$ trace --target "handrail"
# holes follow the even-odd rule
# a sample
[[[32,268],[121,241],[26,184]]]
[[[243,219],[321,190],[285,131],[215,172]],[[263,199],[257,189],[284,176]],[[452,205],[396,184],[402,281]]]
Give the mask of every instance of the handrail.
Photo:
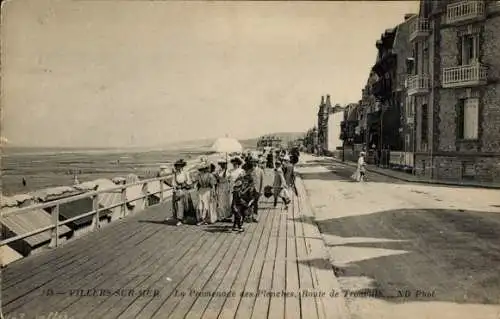
[[[101,190],[91,191],[61,199],[50,201],[46,203],[38,204],[16,209],[3,213],[2,217],[24,213],[30,211],[50,208],[52,217],[52,225],[39,228],[24,234],[19,235],[0,241],[0,247],[4,246],[10,243],[41,233],[52,230],[50,246],[57,247],[59,240],[59,227],[80,219],[90,216],[94,216],[92,224],[94,229],[99,228],[99,212],[106,211],[118,207],[122,207],[122,217],[126,217],[126,205],[131,202],[144,199],[152,195],[159,194],[161,204],[165,199],[165,192],[171,190],[164,187],[164,181],[172,177],[173,173],[168,175],[152,178]],[[60,205],[88,198],[93,198],[93,211],[83,213],[63,221],[59,221],[59,209]],[[116,192],[118,189],[122,195],[122,200],[118,203],[113,204],[99,209],[98,202],[99,195],[109,193]],[[139,185],[143,185],[143,195],[131,199],[126,199],[125,194],[126,189]],[[147,185],[152,182],[159,182],[160,186],[160,191],[148,192]]]
[[[105,193],[110,193],[118,190],[122,190],[134,186],[147,184],[151,182],[163,180],[172,177],[172,173],[168,175],[139,181],[128,184],[118,185],[115,187],[94,191],[87,191],[82,194],[74,195],[64,198],[50,201],[46,203],[37,204],[21,208],[14,209],[9,211],[3,212],[2,217],[34,210],[42,209],[54,206],[59,203],[59,205],[69,203],[78,200],[94,196]]]

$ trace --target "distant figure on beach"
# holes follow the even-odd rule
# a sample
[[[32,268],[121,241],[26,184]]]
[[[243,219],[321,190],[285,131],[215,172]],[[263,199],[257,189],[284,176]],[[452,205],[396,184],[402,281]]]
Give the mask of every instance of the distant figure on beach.
[[[27,182],[25,178],[23,176],[22,180],[22,184],[25,188],[27,186]]]
[[[173,191],[172,201],[173,203],[173,217],[176,222],[177,227],[178,226],[182,225],[187,212],[189,211],[192,206],[192,200],[191,195],[189,191],[191,188],[191,183],[189,175],[184,171],[184,168],[187,164],[182,158],[174,163],[174,174],[172,183]]]

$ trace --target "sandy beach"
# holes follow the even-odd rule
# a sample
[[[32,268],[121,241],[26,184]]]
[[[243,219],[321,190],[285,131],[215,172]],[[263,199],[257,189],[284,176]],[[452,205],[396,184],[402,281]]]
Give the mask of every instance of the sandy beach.
[[[195,159],[206,153],[200,151],[170,150],[154,150],[148,151],[128,150],[72,150],[56,151],[49,149],[40,149],[32,150],[22,149],[24,150],[3,154],[1,163],[2,175],[2,194],[10,195],[28,192],[49,187],[72,185],[74,180],[74,172],[78,173],[78,180],[82,182],[94,180],[100,178],[110,178],[132,174],[137,175],[141,178],[149,178],[155,176],[160,166],[172,164],[178,157],[186,160]],[[22,179],[25,178],[27,185],[23,186]]]

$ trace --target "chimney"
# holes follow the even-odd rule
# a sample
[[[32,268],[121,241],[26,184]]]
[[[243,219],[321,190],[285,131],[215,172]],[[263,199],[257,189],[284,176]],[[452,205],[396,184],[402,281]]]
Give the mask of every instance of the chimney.
[[[327,107],[330,107],[331,105],[330,99],[330,95],[326,95],[326,103]]]
[[[412,13],[408,13],[404,15],[404,21],[406,21],[416,15],[417,14]]]

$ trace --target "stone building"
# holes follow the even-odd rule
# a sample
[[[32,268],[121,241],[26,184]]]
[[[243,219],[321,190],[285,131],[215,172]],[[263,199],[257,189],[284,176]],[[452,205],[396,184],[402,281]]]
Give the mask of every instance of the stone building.
[[[317,123],[318,141],[317,146],[319,154],[325,154],[328,149],[328,122],[329,112],[332,107],[330,99],[330,95],[326,95],[326,100],[324,96],[321,97],[321,102],[318,109],[318,115],[317,113],[318,118]]]
[[[410,21],[414,15],[408,14],[403,22],[397,26],[391,29],[387,29],[376,43],[378,54],[376,62],[372,69],[377,78],[372,85],[371,92],[376,99],[375,108],[369,113],[367,126],[367,142],[370,146],[375,145],[377,149],[388,147],[394,151],[405,151],[405,145],[403,136],[413,129],[412,128],[404,115],[404,111],[406,107],[406,92],[405,81],[408,73],[407,62],[408,58],[412,55],[411,47],[408,40],[409,35]]]
[[[410,117],[415,111],[415,123],[416,127],[415,142],[416,151],[415,156],[417,174],[436,179],[465,180],[471,179],[481,182],[500,182],[500,49],[500,6],[498,1],[435,1],[423,0],[420,5],[419,15],[411,20],[410,42],[412,46],[413,56],[409,60],[411,74],[407,81],[409,107],[406,115]]]
[[[344,119],[344,108],[337,104],[329,109],[328,124],[328,138],[327,145],[328,149],[327,149],[329,153],[335,153],[338,149],[342,147],[341,130],[341,123]]]

